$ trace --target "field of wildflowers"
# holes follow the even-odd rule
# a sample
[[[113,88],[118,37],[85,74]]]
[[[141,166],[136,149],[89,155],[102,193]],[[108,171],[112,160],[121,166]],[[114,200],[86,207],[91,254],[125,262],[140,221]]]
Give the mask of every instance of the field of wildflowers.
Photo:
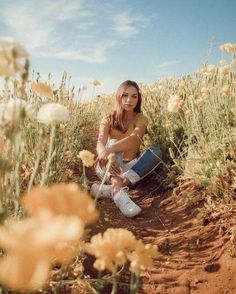
[[[130,293],[137,293],[140,271],[152,267],[152,260],[158,256],[157,246],[149,244],[145,244],[126,229],[108,229],[102,234],[89,236],[89,225],[96,223],[99,217],[95,202],[89,195],[89,178],[86,173],[94,164],[95,143],[98,125],[101,118],[111,107],[112,96],[98,97],[91,102],[84,103],[75,100],[75,89],[69,86],[69,78],[65,72],[58,88],[53,85],[49,74],[48,81],[41,81],[40,74],[33,73],[29,80],[29,55],[21,44],[9,38],[0,38],[0,78],[4,79],[4,87],[0,93],[0,211],[0,246],[2,255],[0,261],[0,281],[2,289],[12,289],[16,291],[32,291],[45,288],[51,280],[51,271],[53,267],[60,265],[62,271],[75,261],[82,260],[85,252],[95,256],[94,266],[99,272],[106,270],[110,273],[103,278],[112,284],[112,293],[117,293],[117,276],[127,262],[131,273]],[[148,133],[143,142],[145,146],[156,145],[161,147],[165,155],[163,164],[166,174],[165,185],[178,188],[178,192],[185,197],[187,202],[204,201],[203,216],[218,216],[217,211],[222,205],[229,206],[235,202],[236,177],[236,44],[227,43],[220,46],[223,58],[218,65],[207,64],[199,69],[192,75],[184,76],[178,79],[173,77],[158,81],[151,85],[141,85],[144,111],[150,122]],[[72,282],[79,288],[80,293],[96,293],[84,275],[82,265]],[[62,280],[50,283],[55,291]],[[198,196],[195,187],[202,187]],[[94,88],[101,83],[95,79]],[[87,89],[79,89],[79,94]]]

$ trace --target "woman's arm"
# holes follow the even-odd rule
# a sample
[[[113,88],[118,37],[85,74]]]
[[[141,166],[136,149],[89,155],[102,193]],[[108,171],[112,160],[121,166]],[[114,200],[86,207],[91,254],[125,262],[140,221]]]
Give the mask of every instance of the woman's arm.
[[[109,123],[107,120],[103,120],[100,125],[99,130],[98,138],[97,143],[97,148],[96,148],[98,156],[98,159],[102,165],[106,163],[107,156],[110,154],[107,154],[107,150],[105,147],[106,144],[108,139],[109,132],[110,126],[109,128]]]
[[[120,140],[107,149],[108,154],[116,152],[124,152],[129,151],[132,149],[134,149],[134,151],[138,151],[141,143],[141,140],[145,134],[147,130],[147,129],[146,125],[142,124],[138,125],[136,125],[136,126],[132,133],[127,137]]]

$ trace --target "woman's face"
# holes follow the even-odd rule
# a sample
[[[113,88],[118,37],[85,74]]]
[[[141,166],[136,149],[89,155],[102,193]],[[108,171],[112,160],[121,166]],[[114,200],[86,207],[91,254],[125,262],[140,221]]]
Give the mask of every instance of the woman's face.
[[[132,86],[130,86],[126,89],[125,89],[122,95],[121,100],[121,105],[124,110],[129,111],[134,111],[135,108],[138,102],[138,92],[136,88]]]

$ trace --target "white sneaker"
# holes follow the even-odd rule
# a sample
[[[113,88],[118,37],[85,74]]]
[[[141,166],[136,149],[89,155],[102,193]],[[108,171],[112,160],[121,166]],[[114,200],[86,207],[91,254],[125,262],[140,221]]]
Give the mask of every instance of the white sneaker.
[[[105,185],[104,183],[101,188],[99,192],[100,184],[96,183],[95,183],[91,186],[90,193],[94,198],[97,196],[97,199],[104,198],[112,198],[112,185]],[[98,193],[98,197],[97,195]]]
[[[141,208],[132,201],[129,196],[127,192],[128,191],[128,187],[125,187],[115,194],[114,198],[113,198],[116,205],[119,208],[123,215],[127,216],[125,217],[130,217],[130,218],[135,216],[141,212]]]

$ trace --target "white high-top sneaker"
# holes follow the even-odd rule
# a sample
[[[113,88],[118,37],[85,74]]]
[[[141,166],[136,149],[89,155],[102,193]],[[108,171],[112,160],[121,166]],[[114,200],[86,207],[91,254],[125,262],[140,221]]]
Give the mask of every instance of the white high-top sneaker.
[[[123,215],[127,216],[125,217],[130,217],[130,218],[135,216],[141,212],[141,208],[132,201],[129,196],[127,192],[129,189],[128,187],[124,187],[118,192],[114,195],[114,201],[117,207],[119,208]]]
[[[99,189],[100,188],[100,184],[99,183],[95,183],[91,186],[90,193],[95,199],[96,196],[98,193],[98,197],[97,195],[97,199],[104,198],[112,198],[112,185],[105,185],[105,184],[101,186],[100,192]],[[99,195],[98,192],[99,190],[99,193]]]

